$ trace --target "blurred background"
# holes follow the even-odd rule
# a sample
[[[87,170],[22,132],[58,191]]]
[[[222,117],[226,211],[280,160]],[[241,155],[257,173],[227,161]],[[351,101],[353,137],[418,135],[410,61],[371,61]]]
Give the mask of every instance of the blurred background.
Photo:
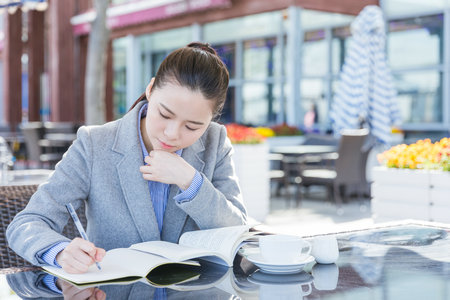
[[[392,71],[402,122],[400,129],[410,141],[425,136],[437,139],[448,134],[450,126],[450,48],[450,6],[447,0],[344,0],[313,1],[231,0],[190,0],[133,1],[119,0],[107,1],[106,23],[109,30],[107,44],[102,57],[105,61],[106,78],[104,85],[103,108],[91,108],[85,105],[85,81],[89,34],[96,15],[92,0],[29,0],[23,1],[3,0],[0,20],[0,128],[14,131],[21,122],[43,121],[85,123],[88,111],[104,115],[104,121],[117,119],[125,113],[131,104],[142,92],[164,58],[169,52],[192,41],[206,41],[214,46],[228,67],[231,77],[228,99],[220,121],[224,123],[236,122],[254,126],[271,126],[285,122],[290,125],[302,127],[305,113],[315,104],[317,113],[314,130],[324,132],[331,130],[329,113],[338,78],[351,37],[350,24],[361,10],[368,4],[378,5],[383,9],[386,25],[386,54]],[[13,2],[29,3],[18,8]]]
[[[450,165],[450,147],[448,137],[450,132],[450,0],[292,0],[288,1],[254,0],[0,0],[0,153],[3,185],[32,183],[19,181],[36,175],[35,184],[42,182],[53,168],[76,137],[76,130],[81,125],[100,124],[120,118],[143,92],[165,57],[172,51],[194,41],[208,42],[215,48],[229,70],[230,81],[226,104],[219,121],[227,126],[229,137],[235,145],[237,171],[251,215],[263,221],[270,211],[292,209],[291,202],[298,208],[302,201],[304,216],[312,216],[307,200],[318,198],[336,202],[326,213],[342,215],[342,207],[352,197],[364,202],[353,201],[355,218],[370,217],[372,167],[377,164],[376,154],[401,143],[413,144],[420,139],[429,138],[424,149],[434,156],[428,162],[436,169],[448,170]],[[417,169],[425,166],[414,144],[411,155],[390,160],[392,154],[385,155],[382,164],[391,167]],[[370,128],[370,133],[349,133],[345,139],[338,139],[337,120],[352,129]],[[266,144],[247,131],[250,127],[268,137]],[[338,113],[336,109],[346,105],[351,110]],[[248,183],[244,178],[248,169],[253,169]],[[261,156],[256,155],[256,143],[261,143]],[[252,144],[250,151],[237,144]],[[34,174],[27,169],[42,169]],[[392,111],[382,110],[392,104]],[[352,117],[352,127],[345,123]],[[365,31],[369,36],[355,35]],[[430,143],[440,141],[439,147]],[[362,110],[363,105],[373,110]],[[247,151],[251,156],[240,156]],[[323,212],[317,218],[322,222]]]

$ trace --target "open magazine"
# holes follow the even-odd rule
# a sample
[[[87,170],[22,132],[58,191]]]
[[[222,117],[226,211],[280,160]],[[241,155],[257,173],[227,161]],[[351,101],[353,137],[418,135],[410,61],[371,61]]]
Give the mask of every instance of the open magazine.
[[[150,284],[156,286],[169,286],[175,283],[195,279],[199,274],[194,272],[196,267],[201,265],[195,259],[202,259],[222,265],[231,267],[236,253],[246,241],[251,241],[256,232],[249,232],[250,225],[241,225],[205,230],[192,231],[182,234],[178,244],[162,241],[151,241],[134,244],[128,248],[120,248],[109,250],[100,264],[102,270],[98,270],[94,263],[87,272],[82,274],[70,274],[60,268],[48,266],[44,267],[45,271],[76,285],[81,286],[126,283],[145,280]],[[163,278],[164,284],[154,280],[156,274],[156,278]],[[174,280],[164,280],[172,277]],[[173,276],[178,273],[182,276]]]

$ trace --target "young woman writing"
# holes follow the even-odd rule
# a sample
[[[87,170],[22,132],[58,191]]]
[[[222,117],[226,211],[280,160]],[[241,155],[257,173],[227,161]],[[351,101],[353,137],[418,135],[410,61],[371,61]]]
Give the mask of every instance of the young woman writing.
[[[224,127],[212,121],[220,112],[226,97],[229,78],[226,68],[214,50],[208,44],[192,43],[185,47],[174,51],[165,59],[144,93],[122,119],[99,126],[88,126],[79,128],[76,140],[56,167],[55,171],[48,181],[40,186],[25,209],[17,215],[7,229],[7,237],[11,248],[34,265],[50,264],[60,266],[68,272],[77,273],[85,272],[89,266],[102,260],[106,250],[151,240],[162,240],[177,242],[181,234],[187,231],[242,224],[246,223],[246,214],[231,158],[232,148]],[[78,238],[71,241],[60,234],[69,217],[64,204],[71,203],[77,208],[84,200],[86,205],[87,234],[91,242]]]

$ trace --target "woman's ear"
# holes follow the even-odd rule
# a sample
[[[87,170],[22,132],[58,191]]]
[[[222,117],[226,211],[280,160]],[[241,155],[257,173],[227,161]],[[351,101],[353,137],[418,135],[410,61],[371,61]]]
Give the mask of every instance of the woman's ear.
[[[147,86],[146,89],[146,93],[145,91],[147,100],[148,102],[150,99],[151,92],[155,79],[154,77],[153,77],[150,82]]]

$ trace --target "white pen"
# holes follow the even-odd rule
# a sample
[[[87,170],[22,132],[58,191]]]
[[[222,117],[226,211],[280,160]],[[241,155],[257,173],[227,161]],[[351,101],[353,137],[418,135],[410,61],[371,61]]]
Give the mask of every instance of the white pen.
[[[80,221],[76,212],[71,203],[66,204],[66,206],[69,213],[75,224],[77,229],[84,240],[89,241],[89,240],[85,231]],[[101,269],[101,268],[98,262],[96,262],[96,266],[97,266],[100,271]]]

